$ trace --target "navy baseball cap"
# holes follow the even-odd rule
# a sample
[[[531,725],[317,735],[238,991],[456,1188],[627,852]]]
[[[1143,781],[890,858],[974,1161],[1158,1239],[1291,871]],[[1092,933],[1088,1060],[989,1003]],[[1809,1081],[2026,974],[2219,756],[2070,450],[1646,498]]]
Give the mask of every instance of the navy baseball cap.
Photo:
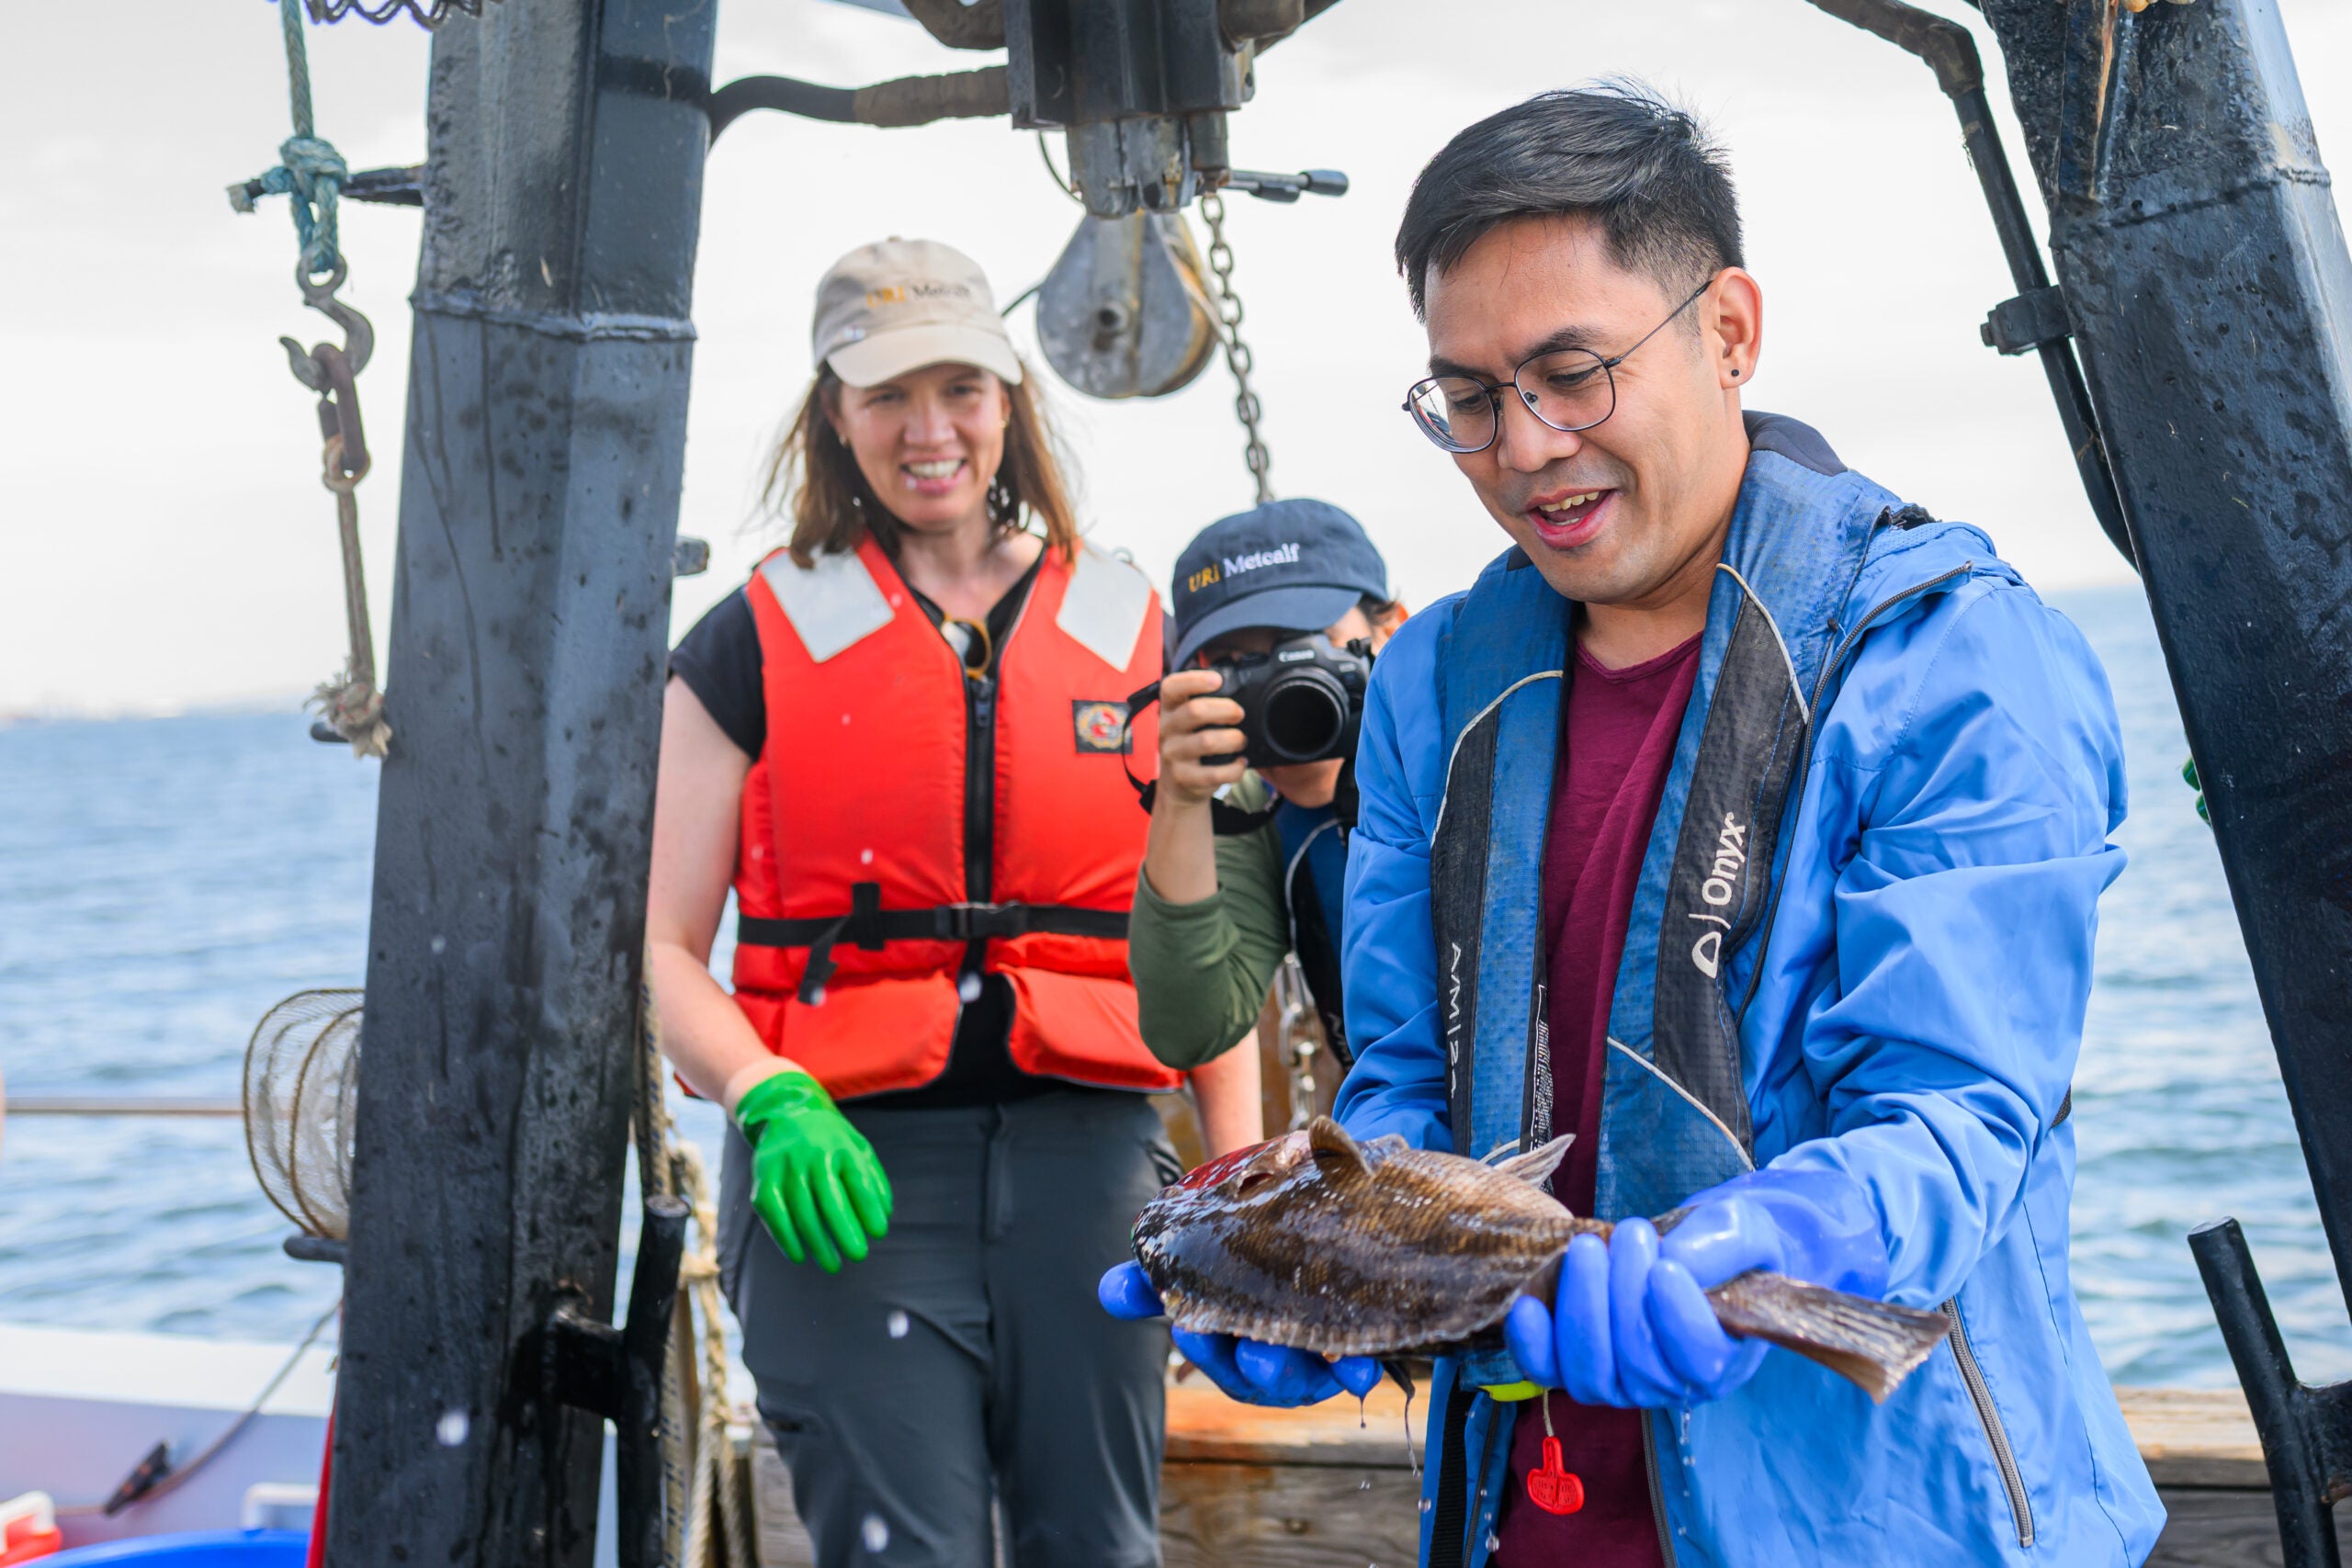
[[[1205,642],[1229,630],[1264,626],[1296,631],[1321,631],[1366,597],[1387,598],[1385,564],[1356,519],[1335,505],[1307,498],[1274,501],[1215,523],[1195,537],[1178,558],[1172,590],[1170,669],[1182,667]]]

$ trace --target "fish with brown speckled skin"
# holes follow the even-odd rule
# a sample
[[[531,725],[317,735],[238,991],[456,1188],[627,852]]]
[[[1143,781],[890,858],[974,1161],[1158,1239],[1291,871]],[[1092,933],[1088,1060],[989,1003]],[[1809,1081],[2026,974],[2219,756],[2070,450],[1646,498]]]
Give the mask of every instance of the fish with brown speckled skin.
[[[1544,1188],[1572,1140],[1565,1136],[1498,1165],[1413,1147],[1394,1134],[1359,1144],[1335,1122],[1318,1116],[1308,1128],[1206,1164],[1147,1204],[1133,1231],[1136,1255],[1177,1328],[1230,1334],[1333,1356],[1413,1357],[1499,1343],[1499,1326],[1512,1301],[1529,1291],[1548,1299],[1566,1245],[1577,1234],[1610,1235],[1611,1224],[1573,1215]],[[1779,1345],[1839,1372],[1882,1402],[1946,1335],[1944,1315],[1865,1299],[1758,1269],[1725,1280],[1706,1293],[1726,1332]],[[1679,1219],[1679,1211],[1656,1222],[1663,1233]]]

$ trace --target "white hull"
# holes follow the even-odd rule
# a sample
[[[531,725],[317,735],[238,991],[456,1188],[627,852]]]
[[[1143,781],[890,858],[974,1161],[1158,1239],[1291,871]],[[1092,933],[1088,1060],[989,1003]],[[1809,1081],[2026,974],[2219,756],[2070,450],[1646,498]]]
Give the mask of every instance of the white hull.
[[[102,1333],[0,1325],[0,1502],[32,1489],[49,1493],[60,1507],[104,1502],[158,1441],[167,1442],[175,1459],[190,1458],[225,1429],[287,1361],[291,1347],[135,1334]],[[173,1531],[240,1529],[253,1524],[307,1529],[310,1512],[296,1500],[316,1487],[333,1389],[331,1349],[311,1348],[254,1418],[201,1470],[166,1495],[132,1506],[118,1516],[78,1515],[60,1519],[67,1546]],[[255,1518],[245,1508],[249,1494],[261,1505]]]

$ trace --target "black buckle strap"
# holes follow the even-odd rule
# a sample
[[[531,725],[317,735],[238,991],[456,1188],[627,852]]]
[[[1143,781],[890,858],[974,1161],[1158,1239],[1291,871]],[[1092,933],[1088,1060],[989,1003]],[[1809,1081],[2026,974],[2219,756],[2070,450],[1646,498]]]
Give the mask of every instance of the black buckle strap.
[[[1466,1428],[1476,1392],[1462,1385],[1458,1372],[1443,1412],[1438,1461],[1440,1467],[1427,1568],[1461,1568],[1469,1556],[1468,1532],[1472,1517],[1468,1495],[1472,1460],[1465,1450]]]
[[[1069,906],[961,903],[903,910],[882,910],[878,882],[853,884],[851,911],[842,916],[796,919],[739,918],[738,943],[778,947],[808,946],[811,952],[797,994],[804,1005],[813,1005],[836,969],[831,949],[843,942],[876,953],[891,941],[970,942],[1010,939],[1035,932],[1123,940],[1127,936],[1128,913]]]

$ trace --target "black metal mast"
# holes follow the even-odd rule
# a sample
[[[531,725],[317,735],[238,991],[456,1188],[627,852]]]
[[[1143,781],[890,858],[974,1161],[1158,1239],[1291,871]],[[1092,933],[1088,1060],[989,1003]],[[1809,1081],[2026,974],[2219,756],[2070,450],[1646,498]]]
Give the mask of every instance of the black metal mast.
[[[2197,0],[2129,13],[2115,0],[1980,0],[2007,60],[2011,91],[2050,216],[2062,327],[2072,327],[2193,751],[2339,1277],[2352,1282],[2352,265],[2277,9],[2262,0]],[[2328,1503],[2352,1492],[2352,1385],[2312,1392],[2297,1383],[2233,1221],[2191,1238],[2266,1445],[2290,1564],[2335,1563]]]
[[[2009,62],[2011,87],[2052,215],[2052,248],[2282,1066],[2339,1274],[2352,1280],[2352,265],[2276,9],[2249,0],[2199,0],[2119,17],[2113,5],[1984,0]]]
[[[693,333],[687,316],[700,203],[716,0],[518,0],[444,28],[433,45],[424,205],[388,685],[394,737],[379,798],[345,1330],[327,1540],[334,1564],[587,1564],[593,1546],[602,1422],[559,1397],[617,1411],[612,1339],[588,1332],[611,1316],[643,933],[643,907]]]

